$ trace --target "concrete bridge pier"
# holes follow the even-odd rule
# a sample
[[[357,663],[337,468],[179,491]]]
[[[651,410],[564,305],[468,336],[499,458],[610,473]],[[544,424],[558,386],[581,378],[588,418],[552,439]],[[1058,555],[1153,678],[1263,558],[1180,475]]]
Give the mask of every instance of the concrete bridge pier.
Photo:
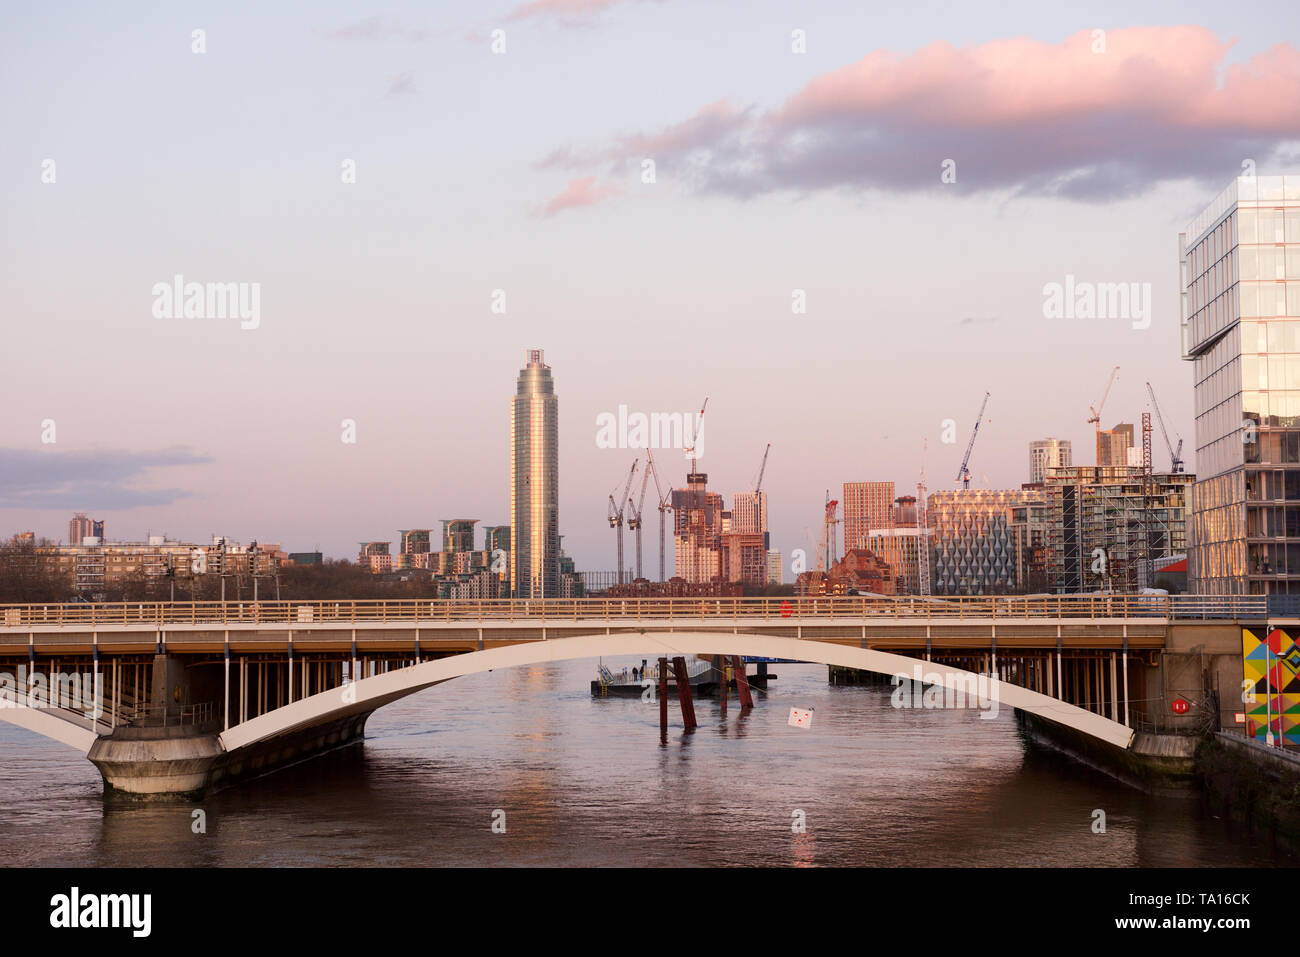
[[[154,656],[151,672],[149,714],[161,720],[165,717],[172,720],[179,720],[182,709],[192,703],[191,685],[184,661],[160,652]]]
[[[216,787],[234,784],[363,740],[366,721],[372,712],[368,710],[226,752],[217,733],[190,726],[148,727],[119,727],[110,735],[97,738],[87,755],[103,775],[105,798],[130,800],[197,799]]]

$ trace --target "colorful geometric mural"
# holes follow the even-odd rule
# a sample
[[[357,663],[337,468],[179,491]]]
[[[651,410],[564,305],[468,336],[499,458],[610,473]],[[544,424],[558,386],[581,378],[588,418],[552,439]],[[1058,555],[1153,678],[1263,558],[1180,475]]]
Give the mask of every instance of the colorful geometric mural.
[[[1276,741],[1280,737],[1287,744],[1300,744],[1300,647],[1297,643],[1297,636],[1281,628],[1271,628],[1263,639],[1252,630],[1242,628],[1244,692],[1254,694],[1254,702],[1246,701],[1243,706],[1246,716],[1246,733],[1264,742],[1270,726]]]

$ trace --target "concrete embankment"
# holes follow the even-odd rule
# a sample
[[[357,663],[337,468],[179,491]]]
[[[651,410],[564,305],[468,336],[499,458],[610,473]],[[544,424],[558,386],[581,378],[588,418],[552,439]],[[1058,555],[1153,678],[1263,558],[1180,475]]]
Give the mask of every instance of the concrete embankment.
[[[1300,853],[1300,757],[1224,731],[1204,736],[1136,734],[1133,747],[1125,751],[1023,712],[1016,712],[1023,728],[1036,740],[1064,752],[1135,787],[1156,794],[1182,794],[1201,798],[1210,814],[1232,820],[1271,838],[1286,848]]]
[[[1240,736],[1220,732],[1201,740],[1197,755],[1197,776],[1210,808],[1215,813],[1268,833],[1290,846],[1300,847],[1300,757]]]
[[[1185,793],[1195,786],[1197,737],[1185,735],[1164,735],[1137,733],[1132,748],[1124,750],[1090,736],[1017,709],[1016,716],[1025,732],[1037,741],[1067,753],[1079,760],[1132,786],[1154,793],[1170,792]]]

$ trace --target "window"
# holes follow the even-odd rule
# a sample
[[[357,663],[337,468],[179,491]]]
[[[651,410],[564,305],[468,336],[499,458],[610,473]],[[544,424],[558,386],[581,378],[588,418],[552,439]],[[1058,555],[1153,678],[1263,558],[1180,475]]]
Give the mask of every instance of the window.
[[[1296,243],[1300,242],[1300,207],[1290,207],[1285,209],[1283,216],[1284,222],[1285,241],[1289,243]]]
[[[1251,277],[1263,280],[1270,280],[1281,277],[1276,276],[1279,258],[1277,246],[1262,246],[1255,249],[1257,257],[1257,277]]]
[[[1289,367],[1287,363],[1287,356],[1272,354],[1267,357],[1266,361],[1268,368],[1268,380],[1270,390],[1279,390],[1288,388]]]
[[[1252,244],[1256,242],[1257,224],[1257,210],[1251,208],[1247,209],[1238,209],[1237,214],[1239,243]]]
[[[1254,280],[1259,278],[1259,253],[1257,247],[1242,247],[1238,258],[1239,278],[1243,280]]]
[[[1257,317],[1261,315],[1259,308],[1259,302],[1258,283],[1244,282],[1238,285],[1240,300],[1240,313],[1242,317]]]

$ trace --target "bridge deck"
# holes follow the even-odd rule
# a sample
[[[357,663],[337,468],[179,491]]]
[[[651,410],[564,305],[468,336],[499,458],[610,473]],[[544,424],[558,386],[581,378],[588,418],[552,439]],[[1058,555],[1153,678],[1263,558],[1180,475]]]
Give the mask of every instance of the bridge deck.
[[[1183,629],[1213,633],[1267,618],[1265,599],[1102,595],[975,598],[722,598],[451,601],[358,601],[64,604],[0,605],[0,678],[11,673],[10,692],[28,696],[44,682],[50,689],[79,673],[93,673],[111,729],[129,723],[133,732],[149,729],[153,713],[184,722],[186,707],[219,717],[225,747],[251,746],[363,716],[386,703],[461,674],[577,656],[665,653],[755,654],[879,671],[915,666],[996,676],[1001,701],[1125,747],[1131,739],[1130,702],[1144,700],[1144,673]],[[38,705],[4,710],[0,718],[81,747],[101,730],[72,724]]]
[[[45,626],[148,624],[156,626],[253,623],[308,624],[314,622],[516,621],[543,622],[550,620],[662,620],[712,618],[779,620],[784,618],[1029,620],[1034,619],[1241,619],[1266,617],[1266,600],[1263,596],[1038,595],[987,597],[883,597],[554,599],[536,600],[503,599],[472,601],[412,600],[209,602],[145,602],[0,605],[0,631]]]
[[[951,650],[1056,648],[1069,649],[1162,649],[1171,621],[1262,619],[1266,613],[1263,597],[1235,597],[1083,595],[937,598],[898,597],[582,599],[451,601],[337,601],[66,604],[0,605],[0,656],[87,654],[94,648],[109,654],[151,654],[162,641],[175,653],[231,652],[274,654],[292,646],[299,652],[348,653],[353,643],[368,652],[412,651],[417,642],[431,653],[452,653],[551,638],[643,632],[708,631],[810,639],[865,648]]]

